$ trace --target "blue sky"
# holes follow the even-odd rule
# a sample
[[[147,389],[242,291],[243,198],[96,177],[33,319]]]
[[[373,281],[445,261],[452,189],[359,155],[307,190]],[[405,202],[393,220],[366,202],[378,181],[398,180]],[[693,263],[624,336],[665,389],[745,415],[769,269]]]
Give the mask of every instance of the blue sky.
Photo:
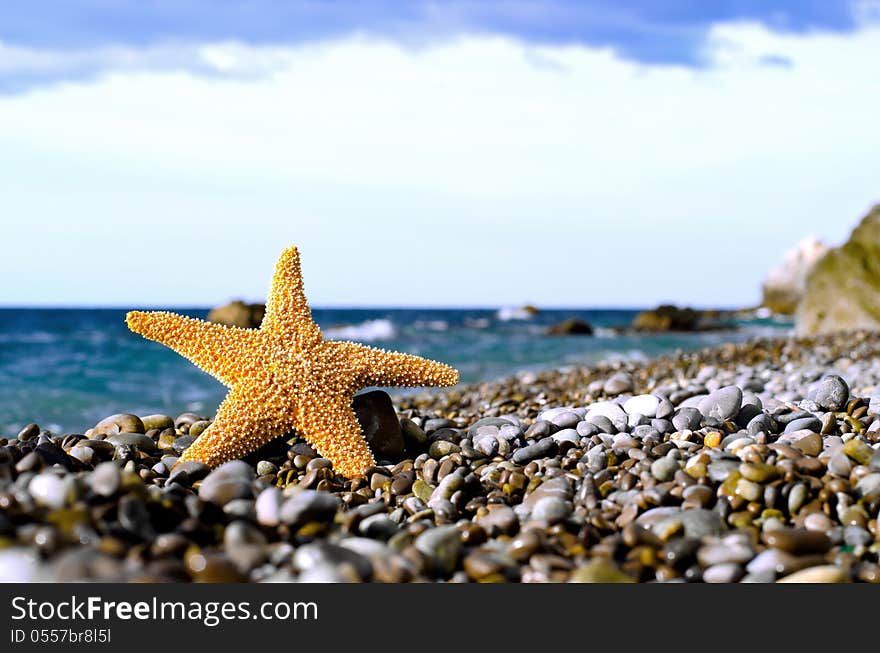
[[[668,300],[709,306],[746,304],[757,300],[759,280],[789,247],[808,234],[839,242],[880,193],[876,118],[880,93],[880,4],[873,2],[618,2],[594,0],[579,2],[251,2],[70,0],[11,4],[0,9],[0,192],[4,199],[0,305],[151,305],[212,304],[234,296],[261,297],[277,252],[293,242],[302,248],[308,293],[316,305],[642,305]]]

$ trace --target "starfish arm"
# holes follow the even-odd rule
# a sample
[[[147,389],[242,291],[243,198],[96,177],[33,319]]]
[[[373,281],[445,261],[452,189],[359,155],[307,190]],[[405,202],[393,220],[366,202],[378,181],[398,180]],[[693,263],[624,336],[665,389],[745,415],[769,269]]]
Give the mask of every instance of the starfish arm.
[[[384,350],[354,343],[349,343],[353,348],[353,354],[360,362],[361,375],[359,380],[366,385],[409,387],[424,386],[452,386],[459,382],[459,374],[457,370],[443,363],[409,354]]]
[[[179,461],[198,461],[212,468],[230,460],[239,459],[259,448],[273,439],[292,430],[292,420],[286,419],[282,411],[271,409],[273,402],[269,403],[264,402],[242,389],[233,389],[219,407],[214,421],[182,454]]]
[[[350,478],[366,475],[366,471],[376,464],[350,403],[342,400],[334,400],[328,401],[316,395],[306,395],[301,405],[301,413],[297,423],[297,431],[324,457],[331,461],[336,472]]]
[[[232,386],[246,371],[243,367],[248,359],[248,351],[255,341],[256,331],[221,325],[168,312],[151,312],[131,311],[126,316],[126,323],[132,331],[167,346],[228,386]]]
[[[296,247],[292,246],[284,250],[277,262],[267,303],[266,310],[261,329],[279,336],[286,340],[293,340],[295,345],[302,348],[318,343],[323,339],[320,330],[313,320],[304,292],[299,253]]]

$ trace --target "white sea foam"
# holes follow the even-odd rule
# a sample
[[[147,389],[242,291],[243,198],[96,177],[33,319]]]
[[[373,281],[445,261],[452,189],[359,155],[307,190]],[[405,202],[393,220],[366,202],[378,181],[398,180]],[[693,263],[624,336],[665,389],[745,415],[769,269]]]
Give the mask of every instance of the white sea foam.
[[[464,321],[465,326],[476,329],[481,329],[489,327],[491,323],[488,318],[466,318]]]
[[[372,320],[368,320],[359,324],[336,327],[332,327],[324,329],[324,334],[328,339],[339,340],[370,341],[385,340],[393,338],[396,334],[395,328],[392,322],[387,319],[376,319]]]
[[[502,321],[521,320],[528,320],[533,316],[533,312],[525,307],[502,307],[497,312],[497,318]]]

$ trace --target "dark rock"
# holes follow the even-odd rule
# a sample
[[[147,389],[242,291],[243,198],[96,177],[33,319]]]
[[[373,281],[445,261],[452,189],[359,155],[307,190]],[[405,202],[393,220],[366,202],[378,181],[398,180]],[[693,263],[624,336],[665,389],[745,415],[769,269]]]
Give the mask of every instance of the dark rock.
[[[296,529],[308,522],[322,522],[332,520],[337,510],[341,506],[339,499],[334,495],[328,492],[313,490],[300,490],[281,505],[280,512],[280,521]]]
[[[27,425],[18,433],[17,438],[20,442],[25,442],[38,436],[40,432],[40,428],[38,424],[34,423],[31,423]]]
[[[575,335],[593,335],[594,331],[592,326],[585,321],[574,318],[570,318],[549,327],[545,331],[546,335],[554,336]]]
[[[557,450],[557,443],[551,438],[545,438],[533,444],[519,449],[513,454],[512,458],[513,462],[519,465],[523,465],[534,459],[543,458],[550,456]]]
[[[404,453],[404,440],[400,423],[390,397],[386,392],[379,390],[359,394],[354,397],[352,407],[363,430],[365,438],[369,444],[371,450],[376,458],[394,461],[400,460]]]
[[[212,322],[223,324],[229,326],[235,326],[245,328],[255,328],[259,327],[265,314],[265,304],[257,303],[246,303],[239,300],[235,300],[224,305],[212,309],[209,313],[207,319]]]
[[[685,332],[711,330],[730,326],[719,322],[718,317],[715,313],[707,311],[700,311],[686,307],[679,307],[672,305],[662,305],[657,308],[641,312],[633,319],[632,328],[637,331],[654,332],[683,331]]]

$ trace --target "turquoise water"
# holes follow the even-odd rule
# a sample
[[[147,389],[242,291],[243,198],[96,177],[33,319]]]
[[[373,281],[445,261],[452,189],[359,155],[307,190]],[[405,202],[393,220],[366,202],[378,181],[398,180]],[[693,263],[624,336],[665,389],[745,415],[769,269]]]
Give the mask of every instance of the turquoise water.
[[[211,416],[225,394],[225,387],[166,348],[129,332],[123,320],[127,309],[0,309],[0,435],[11,435],[31,420],[55,431],[81,432],[103,417],[118,412],[178,414],[187,410]],[[615,335],[609,328],[629,325],[637,310],[548,310],[528,319],[515,319],[491,309],[315,309],[314,316],[328,337],[354,340],[442,360],[460,369],[464,382],[494,379],[522,371],[591,363],[616,358],[649,358],[683,349],[690,350],[761,334],[783,332],[790,326],[766,320],[743,325],[739,330],[697,334]],[[581,318],[598,327],[596,337],[549,337],[542,335],[544,327],[570,317]],[[207,309],[174,309],[195,317],[206,317]]]

